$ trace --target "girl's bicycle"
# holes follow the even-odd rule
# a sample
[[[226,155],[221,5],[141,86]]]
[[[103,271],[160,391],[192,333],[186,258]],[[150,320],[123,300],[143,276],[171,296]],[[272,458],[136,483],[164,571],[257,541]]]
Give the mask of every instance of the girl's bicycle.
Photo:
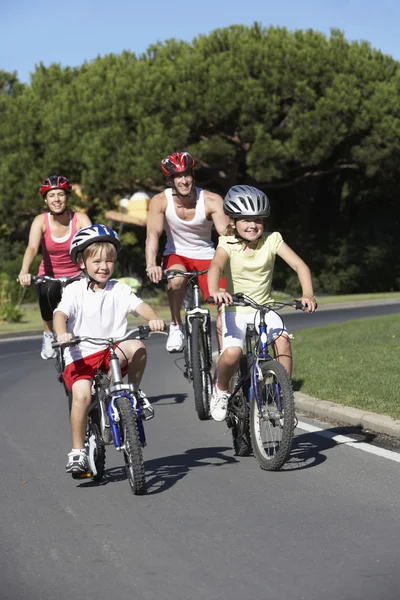
[[[184,330],[185,338],[184,352],[185,374],[188,380],[193,382],[195,409],[200,420],[207,420],[210,415],[210,400],[212,389],[212,377],[211,372],[212,366],[211,321],[209,308],[201,308],[200,291],[198,280],[198,276],[204,274],[207,270],[199,271],[195,270],[187,272],[169,269],[163,272],[167,280],[177,277],[185,277],[192,290],[192,299],[190,304],[185,306],[185,326]]]
[[[142,495],[146,493],[145,469],[142,449],[146,444],[146,440],[143,422],[146,418],[146,408],[150,406],[148,400],[142,397],[138,389],[132,384],[124,384],[120,365],[116,350],[116,345],[128,339],[137,339],[146,340],[153,333],[148,326],[138,326],[119,338],[103,338],[85,337],[73,338],[67,345],[76,345],[83,341],[96,345],[106,345],[110,352],[110,375],[105,374],[101,371],[97,372],[94,378],[92,390],[92,400],[89,409],[85,442],[90,469],[88,473],[71,475],[76,479],[90,477],[97,482],[104,477],[106,452],[104,446],[113,444],[118,451],[123,453],[127,476],[132,492],[136,495]],[[52,347],[59,348],[67,344],[54,342]]]
[[[247,306],[257,309],[259,316],[258,332],[254,324],[247,326],[245,341],[245,352],[241,359],[237,373],[232,380],[226,420],[228,427],[232,430],[233,444],[236,455],[243,456],[251,454],[252,450],[262,469],[272,471],[279,470],[289,458],[297,420],[295,414],[294,397],[291,379],[285,368],[269,354],[269,345],[267,339],[267,326],[265,318],[269,311],[276,312],[287,305],[303,311],[302,303],[297,300],[286,302],[273,302],[261,306],[244,294],[238,293],[232,296],[234,306]],[[284,325],[281,315],[282,329]],[[212,297],[208,302],[213,303]]]

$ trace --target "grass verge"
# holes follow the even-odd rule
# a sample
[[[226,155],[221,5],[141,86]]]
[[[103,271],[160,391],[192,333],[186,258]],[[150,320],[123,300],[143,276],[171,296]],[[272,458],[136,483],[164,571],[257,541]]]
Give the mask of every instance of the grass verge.
[[[293,379],[294,389],[318,398],[361,409],[391,416],[400,419],[400,337],[400,315],[389,315],[382,317],[375,317],[300,331],[296,332],[292,345],[294,360]]]

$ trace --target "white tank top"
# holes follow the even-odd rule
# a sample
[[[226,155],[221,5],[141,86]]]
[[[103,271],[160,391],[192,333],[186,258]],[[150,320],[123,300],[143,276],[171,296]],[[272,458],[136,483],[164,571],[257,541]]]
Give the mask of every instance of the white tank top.
[[[195,188],[196,192],[196,201],[195,216],[193,220],[189,221],[184,221],[177,216],[172,195],[172,188],[166,188],[165,193],[167,200],[167,208],[165,214],[165,229],[167,237],[167,241],[163,256],[174,254],[190,258],[207,259],[212,259],[214,255],[215,251],[211,238],[212,221],[207,220],[205,212],[204,197],[204,191],[199,188]]]

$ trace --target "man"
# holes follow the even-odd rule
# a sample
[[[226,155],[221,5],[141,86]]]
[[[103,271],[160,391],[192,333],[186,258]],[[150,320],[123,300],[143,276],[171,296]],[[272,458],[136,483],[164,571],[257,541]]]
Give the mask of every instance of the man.
[[[157,283],[162,279],[163,269],[173,269],[185,271],[196,269],[200,271],[208,268],[215,252],[211,237],[212,224],[220,235],[224,234],[229,221],[223,210],[223,198],[217,194],[195,187],[193,172],[195,161],[189,152],[177,152],[161,160],[161,169],[168,179],[169,187],[165,191],[154,196],[150,203],[147,224],[146,255],[146,271],[151,281]],[[166,347],[169,352],[179,352],[183,350],[184,338],[181,326],[181,310],[186,280],[182,277],[176,277],[168,282],[168,297],[171,314],[171,324]],[[163,254],[162,268],[156,264],[160,236],[165,228],[167,241]],[[199,285],[205,299],[209,296],[206,274],[199,276]],[[217,315],[217,331],[220,331],[220,313]]]

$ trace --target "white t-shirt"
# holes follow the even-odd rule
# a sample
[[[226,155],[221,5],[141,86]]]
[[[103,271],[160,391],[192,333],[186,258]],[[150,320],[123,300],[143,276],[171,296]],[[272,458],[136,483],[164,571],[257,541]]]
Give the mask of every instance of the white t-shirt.
[[[131,313],[137,316],[136,309],[142,302],[132,291],[128,285],[120,283],[116,280],[108,280],[104,289],[96,292],[88,288],[88,279],[84,278],[69,285],[65,289],[60,303],[54,312],[61,311],[67,316],[67,332],[72,333],[74,337],[87,336],[103,338],[112,337],[121,337],[126,333],[127,325],[127,315]],[[72,362],[100,351],[106,347],[94,345],[87,342],[83,342],[77,346],[72,346],[65,348],[64,354],[66,366]]]

